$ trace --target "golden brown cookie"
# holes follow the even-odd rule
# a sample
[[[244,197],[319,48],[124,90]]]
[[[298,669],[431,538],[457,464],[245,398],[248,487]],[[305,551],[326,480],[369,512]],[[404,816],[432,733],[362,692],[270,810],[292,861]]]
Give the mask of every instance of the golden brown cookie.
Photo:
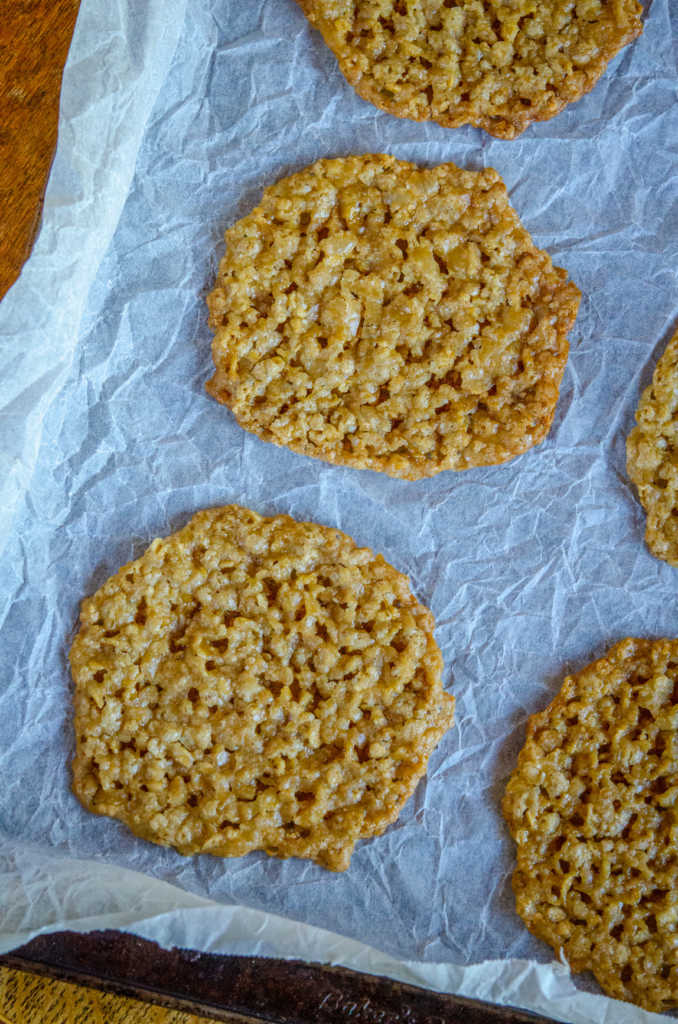
[[[488,3],[481,0],[297,0],[337,58],[343,75],[363,98],[399,117],[436,121],[449,128],[471,123],[500,138],[514,138],[533,122],[547,120],[592,89],[616,53],[642,33],[641,4],[635,0],[512,0]]]
[[[503,800],[503,812],[517,846],[517,865],[513,878],[517,909],[530,931],[545,941],[577,971],[591,970],[607,994],[659,1012],[678,1004],[678,640],[627,639],[613,646],[606,656],[565,680],[561,691],[545,710],[529,719],[526,741]]]
[[[647,513],[645,540],[652,554],[678,568],[678,330],[669,342],[655,369],[652,382],[642,394],[636,414],[637,425],[630,433],[627,442],[627,470],[630,478],[637,488],[640,500]]]
[[[265,518],[236,505],[199,511],[180,532],[154,541],[142,557],[124,567],[81,605],[80,630],[69,653],[75,686],[76,755],[73,763],[74,791],[88,810],[120,819],[139,836],[189,855],[201,852],[236,857],[258,848],[279,857],[308,857],[333,870],[347,869],[356,840],[381,834],[396,817],[425,771],[429,756],[453,720],[454,701],[441,687],[442,659],[433,635],[434,616],[411,595],[408,578],[337,530],[280,516]]]
[[[320,161],[267,189],[259,206],[229,229],[216,285],[208,299],[216,371],[207,391],[232,409],[241,426],[266,440],[339,465],[377,470],[408,479],[507,461],[545,439],[552,419],[568,351],[567,334],[575,319],[581,293],[543,251],[536,248],[508,201],[506,189],[495,170],[468,172],[449,164],[426,169],[385,156],[368,155]]]

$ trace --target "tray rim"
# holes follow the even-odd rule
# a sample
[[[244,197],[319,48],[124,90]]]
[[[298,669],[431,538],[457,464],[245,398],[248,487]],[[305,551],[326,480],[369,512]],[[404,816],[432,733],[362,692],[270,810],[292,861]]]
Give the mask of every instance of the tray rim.
[[[553,1020],[522,1010],[438,992],[342,967],[299,960],[223,955],[176,948],[168,950],[130,933],[109,930],[80,933],[66,931],[44,934],[0,957],[0,965],[145,1001],[220,1021],[278,1024],[329,1024],[334,1021],[350,1020],[358,1024],[554,1024]]]

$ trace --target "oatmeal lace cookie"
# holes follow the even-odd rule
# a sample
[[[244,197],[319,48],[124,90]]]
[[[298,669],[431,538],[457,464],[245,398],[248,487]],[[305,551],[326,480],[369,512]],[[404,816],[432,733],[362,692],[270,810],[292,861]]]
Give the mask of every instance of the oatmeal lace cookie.
[[[215,287],[208,299],[216,372],[207,386],[210,394],[230,407],[241,426],[266,440],[336,464],[382,471],[396,477],[419,479],[445,470],[503,463],[542,441],[551,424],[568,351],[567,334],[575,320],[581,293],[544,251],[537,249],[508,202],[506,188],[494,169],[469,173],[450,163],[425,170],[387,156],[368,155],[320,161],[266,189],[260,205],[229,229]]]
[[[533,122],[547,120],[592,89],[616,53],[642,33],[641,4],[635,0],[510,0],[501,3],[484,0],[297,0],[337,58],[343,75],[363,98],[393,115],[418,120],[434,120],[449,128],[471,123],[500,138],[514,138]]]
[[[678,568],[678,331],[675,331],[655,369],[652,382],[642,394],[636,414],[637,425],[630,433],[627,442],[627,470],[630,478],[637,488],[640,500],[647,514],[645,540],[653,555]]]
[[[81,605],[80,628],[69,654],[74,682],[76,753],[73,765],[73,789],[87,810],[121,819],[135,834],[188,855],[203,852],[230,858],[258,849],[279,857],[306,857],[336,871],[347,869],[356,840],[381,834],[395,818],[425,772],[429,755],[453,721],[454,700],[441,687],[442,659],[433,634],[434,616],[411,595],[408,578],[337,530],[280,516],[264,518],[245,508],[232,506],[199,511],[180,532],[154,541],[142,557],[124,567]]]
[[[531,932],[546,942],[577,971],[591,970],[606,993],[658,1012],[678,1004],[678,640],[627,639],[615,645],[604,657],[566,679],[559,694],[544,711],[529,718],[526,741],[503,799],[503,812],[517,846],[517,865],[513,878],[517,910]]]

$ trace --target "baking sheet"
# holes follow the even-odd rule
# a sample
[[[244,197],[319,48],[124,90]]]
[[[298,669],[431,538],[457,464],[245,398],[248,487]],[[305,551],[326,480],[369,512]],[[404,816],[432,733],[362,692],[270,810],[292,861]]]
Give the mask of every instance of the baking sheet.
[[[510,884],[514,851],[498,810],[503,788],[523,741],[525,719],[554,696],[566,671],[578,669],[624,635],[677,635],[676,571],[652,558],[642,544],[643,516],[625,474],[625,440],[639,393],[678,318],[678,9],[667,0],[652,0],[643,37],[620,55],[589,97],[515,141],[394,119],[358,99],[292,0],[152,0],[84,1],[64,79],[59,147],[35,254],[0,308],[0,336],[6,369],[0,382],[0,580],[0,767],[0,951],[47,927],[125,927],[162,942],[225,952],[267,952],[324,959],[543,1011],[570,1020],[650,1020],[638,1010],[580,991],[515,917]],[[253,854],[240,860],[188,859],[138,840],[117,823],[87,815],[70,793],[68,764],[73,746],[66,653],[81,598],[158,536],[182,526],[196,508],[230,501],[339,527],[410,575],[414,591],[435,613],[447,685],[457,696],[457,722],[431,759],[428,776],[385,836],[359,845],[348,872],[333,876],[316,865]],[[467,168],[497,167],[527,228],[584,291],[553,429],[546,443],[508,465],[410,483],[326,465],[258,441],[203,392],[211,364],[204,296],[211,286],[226,227],[256,202],[266,184],[322,156],[381,151],[428,165],[449,159]],[[323,937],[294,921],[347,937]]]

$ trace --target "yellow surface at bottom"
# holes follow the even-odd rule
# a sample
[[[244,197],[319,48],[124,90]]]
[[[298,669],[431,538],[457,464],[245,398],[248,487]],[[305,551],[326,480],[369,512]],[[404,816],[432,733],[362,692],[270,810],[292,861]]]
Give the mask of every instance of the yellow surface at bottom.
[[[28,973],[0,967],[0,1024],[210,1024],[209,1019],[188,1013],[170,1010],[88,988],[44,978]]]

